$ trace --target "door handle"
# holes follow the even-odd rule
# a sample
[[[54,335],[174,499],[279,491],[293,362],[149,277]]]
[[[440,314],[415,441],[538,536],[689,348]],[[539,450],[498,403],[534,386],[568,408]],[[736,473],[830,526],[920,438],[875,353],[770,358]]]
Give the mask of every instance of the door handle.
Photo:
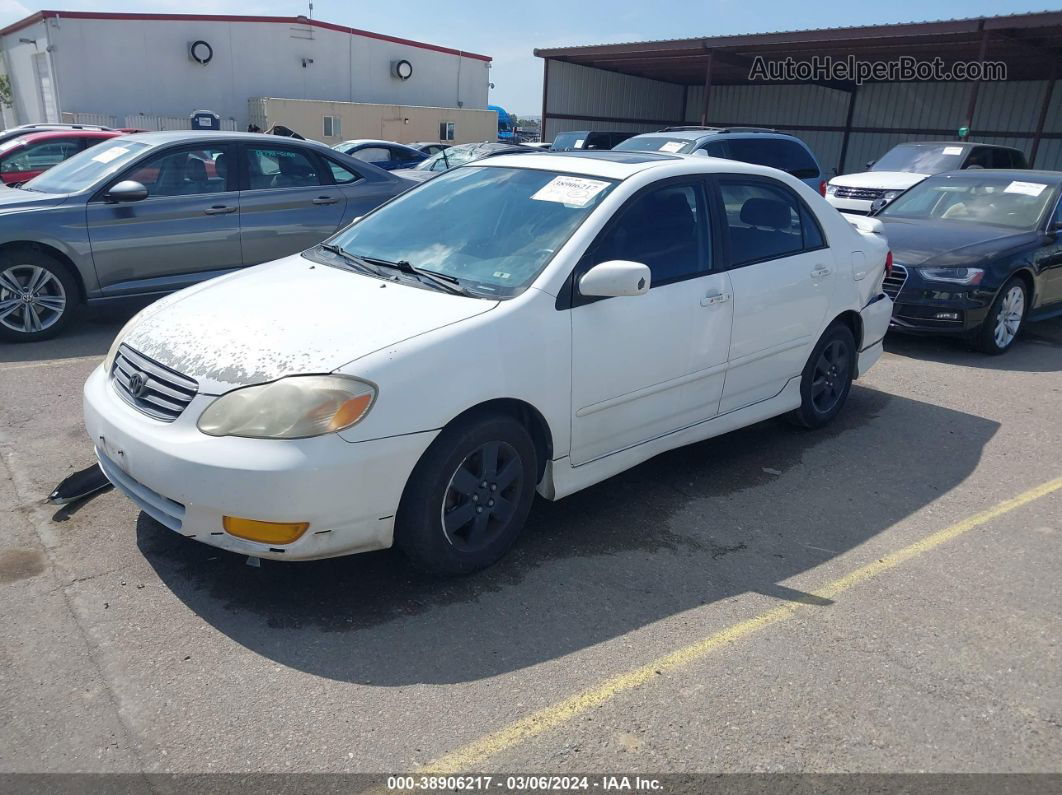
[[[707,295],[700,300],[701,306],[707,306],[721,304],[727,302],[731,299],[731,293],[715,293]]]
[[[810,274],[812,278],[822,278],[829,275],[831,273],[831,269],[822,265],[818,265],[812,270]]]
[[[312,200],[312,204],[317,205],[329,205],[337,203],[338,199],[334,197],[328,196],[320,196]]]
[[[204,214],[211,215],[219,215],[228,214],[234,212],[238,209],[236,206],[215,205],[203,210]]]

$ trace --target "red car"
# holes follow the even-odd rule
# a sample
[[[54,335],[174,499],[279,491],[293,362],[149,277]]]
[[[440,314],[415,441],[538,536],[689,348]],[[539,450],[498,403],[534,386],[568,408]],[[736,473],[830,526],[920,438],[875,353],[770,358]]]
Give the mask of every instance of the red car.
[[[75,154],[102,141],[124,135],[122,131],[86,130],[50,130],[52,131],[32,132],[0,143],[0,179],[4,184],[13,185],[27,181]]]

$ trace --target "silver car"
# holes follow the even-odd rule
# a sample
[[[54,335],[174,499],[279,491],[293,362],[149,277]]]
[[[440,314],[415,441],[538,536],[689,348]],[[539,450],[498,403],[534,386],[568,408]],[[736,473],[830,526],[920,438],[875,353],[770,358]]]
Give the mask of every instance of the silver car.
[[[246,133],[188,132],[155,132],[125,136],[80,153],[18,188],[0,191],[0,340],[35,341],[58,334],[81,303],[99,304],[137,296],[161,295],[227,272],[299,252],[320,243],[354,219],[410,187],[412,183],[318,143]]]

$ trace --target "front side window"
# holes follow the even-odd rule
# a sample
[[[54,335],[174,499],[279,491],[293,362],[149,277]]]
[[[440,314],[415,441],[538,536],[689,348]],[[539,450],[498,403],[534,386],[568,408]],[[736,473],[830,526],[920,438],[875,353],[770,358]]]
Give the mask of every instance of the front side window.
[[[651,271],[651,287],[656,287],[702,274],[710,270],[703,196],[699,186],[678,184],[656,188],[638,196],[622,209],[615,220],[592,247],[592,264],[613,260],[629,260],[647,265]]]
[[[219,193],[227,191],[227,155],[224,147],[209,147],[201,149],[168,152],[146,160],[122,178],[139,182],[147,188],[149,197],[165,197]]]
[[[290,188],[316,186],[322,183],[318,165],[308,154],[294,150],[251,147],[245,148],[248,172],[248,183],[251,190],[259,189]]]
[[[731,264],[736,266],[793,255],[805,250],[821,248],[824,243],[821,232],[811,214],[795,195],[781,185],[765,179],[749,180],[728,178],[720,181],[719,187],[725,211]]]
[[[54,140],[29,145],[20,151],[3,159],[0,169],[3,173],[15,173],[42,170],[48,169],[60,163],[77,153],[80,149],[79,141],[73,140]]]
[[[475,293],[496,298],[508,298],[523,291],[615,185],[615,181],[547,171],[499,167],[470,166],[445,173],[396,198],[340,233],[332,242],[353,255],[392,262],[405,261],[414,266],[450,276]]]

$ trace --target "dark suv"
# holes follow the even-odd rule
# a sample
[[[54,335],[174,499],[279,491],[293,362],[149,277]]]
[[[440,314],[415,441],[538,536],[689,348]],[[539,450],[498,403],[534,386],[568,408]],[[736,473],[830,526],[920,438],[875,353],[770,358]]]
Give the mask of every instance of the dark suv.
[[[637,135],[632,131],[621,132],[617,131],[571,131],[558,134],[554,139],[549,151],[604,150],[611,150],[619,144]]]

